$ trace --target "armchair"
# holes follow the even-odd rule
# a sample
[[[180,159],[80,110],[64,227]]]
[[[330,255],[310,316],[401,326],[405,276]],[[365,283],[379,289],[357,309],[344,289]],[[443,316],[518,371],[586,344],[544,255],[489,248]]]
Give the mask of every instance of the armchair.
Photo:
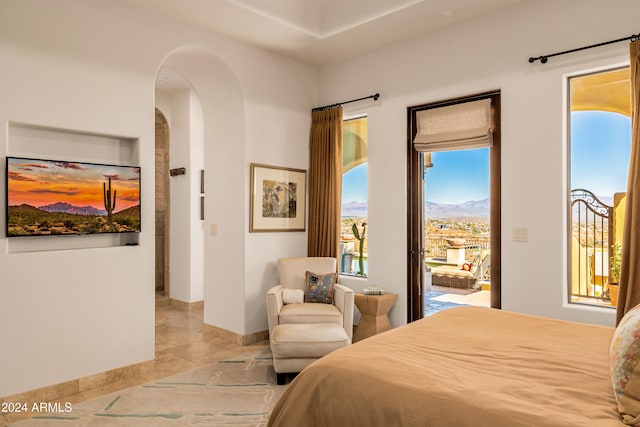
[[[269,289],[266,298],[270,341],[274,364],[274,369],[278,375],[278,383],[282,384],[284,380],[283,373],[298,373],[315,360],[335,350],[351,343],[353,330],[354,296],[353,290],[337,283],[333,285],[333,303],[303,302],[292,302],[283,297],[286,290],[298,289],[303,293],[306,287],[305,275],[307,271],[320,275],[336,273],[336,259],[327,257],[297,257],[279,259],[278,265],[280,284]]]

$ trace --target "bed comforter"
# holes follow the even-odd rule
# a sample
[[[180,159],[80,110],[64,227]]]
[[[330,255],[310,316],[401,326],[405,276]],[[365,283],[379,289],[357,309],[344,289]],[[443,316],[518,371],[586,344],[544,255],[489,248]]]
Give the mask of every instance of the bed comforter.
[[[269,422],[270,426],[536,426],[622,426],[611,387],[608,358],[614,328],[589,325],[477,307],[462,307],[446,310],[416,322],[372,337],[335,352],[313,363],[295,378],[274,407]]]

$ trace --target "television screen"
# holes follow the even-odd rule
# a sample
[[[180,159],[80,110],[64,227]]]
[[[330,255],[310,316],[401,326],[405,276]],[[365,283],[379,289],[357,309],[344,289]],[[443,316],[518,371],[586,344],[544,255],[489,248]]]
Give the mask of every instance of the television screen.
[[[76,162],[11,157],[7,157],[6,174],[7,222],[6,237],[28,236],[139,232],[141,228],[140,201],[140,167],[96,164]]]

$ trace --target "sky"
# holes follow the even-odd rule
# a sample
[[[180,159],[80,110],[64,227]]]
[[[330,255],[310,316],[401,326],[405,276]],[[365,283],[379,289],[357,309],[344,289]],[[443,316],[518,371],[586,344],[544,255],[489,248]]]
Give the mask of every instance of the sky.
[[[571,112],[571,170],[570,189],[581,188],[589,190],[598,196],[612,197],[614,193],[626,191],[626,187],[629,163],[631,131],[630,118],[621,114],[598,111]],[[489,148],[432,153],[433,167],[428,169],[425,185],[426,201],[444,204],[456,204],[473,200],[478,201],[489,197]],[[357,201],[367,203],[367,182],[368,164],[366,163],[346,172],[343,177],[343,202]]]
[[[489,148],[480,148],[482,149],[462,150],[443,152],[434,152],[431,159],[434,166],[427,170],[425,182],[425,197],[427,201],[442,204],[457,204],[469,201],[477,201],[486,199],[489,195]]]
[[[432,202],[452,204],[473,200],[483,200],[489,196],[489,157],[488,149],[476,149],[474,150],[463,150],[452,152],[444,152],[432,153],[432,162],[435,166],[428,170],[426,184],[427,200]],[[343,193],[342,197],[343,203],[354,201],[367,203],[367,185],[368,163],[364,163],[343,174]]]
[[[629,117],[616,113],[597,111],[572,112],[571,147],[571,172],[570,185],[571,189],[581,188],[591,191],[597,196],[612,197],[615,192],[625,192],[627,188],[630,152],[631,130],[631,122]]]
[[[84,163],[8,158],[8,205],[12,206],[24,204],[39,207],[60,202],[65,202],[78,207],[90,206],[104,211],[104,196],[103,183],[108,184],[108,177],[112,177],[112,189],[117,191],[115,213],[140,204],[139,184],[140,176],[140,168],[129,167],[97,165]]]
[[[355,201],[365,203],[367,202],[367,192],[368,162],[355,167],[343,174],[343,186],[342,199],[344,203]]]

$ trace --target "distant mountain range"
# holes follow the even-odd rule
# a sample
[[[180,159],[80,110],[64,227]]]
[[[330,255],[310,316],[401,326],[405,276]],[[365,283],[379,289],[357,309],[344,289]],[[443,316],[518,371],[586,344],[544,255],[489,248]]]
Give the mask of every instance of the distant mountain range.
[[[56,203],[39,207],[39,209],[49,212],[64,213],[83,215],[106,215],[106,210],[102,210],[89,206],[82,206],[84,207],[75,206],[65,202],[58,202]]]
[[[468,201],[458,204],[442,204],[425,201],[425,214],[427,218],[488,218],[490,210],[489,198],[477,201]],[[342,217],[366,217],[368,208],[366,202],[358,202],[352,201],[342,205]]]
[[[490,208],[489,198],[486,198],[478,201],[468,201],[458,204],[441,204],[425,201],[425,216],[428,218],[489,218]]]
[[[367,202],[361,202],[351,201],[353,202],[344,203],[342,206],[342,216],[346,217],[367,218]]]

